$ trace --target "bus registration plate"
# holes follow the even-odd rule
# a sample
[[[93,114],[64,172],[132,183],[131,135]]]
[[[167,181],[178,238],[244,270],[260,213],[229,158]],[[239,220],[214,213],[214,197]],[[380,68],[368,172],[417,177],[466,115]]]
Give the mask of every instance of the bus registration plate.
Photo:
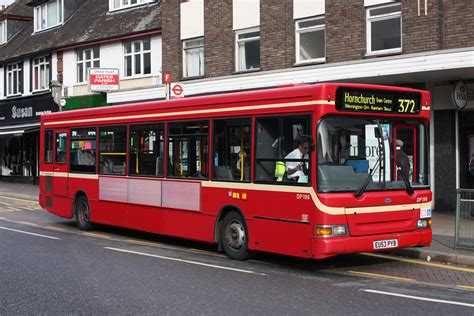
[[[373,246],[374,249],[381,249],[394,248],[398,247],[398,240],[396,239],[392,239],[390,240],[386,240],[374,241]]]

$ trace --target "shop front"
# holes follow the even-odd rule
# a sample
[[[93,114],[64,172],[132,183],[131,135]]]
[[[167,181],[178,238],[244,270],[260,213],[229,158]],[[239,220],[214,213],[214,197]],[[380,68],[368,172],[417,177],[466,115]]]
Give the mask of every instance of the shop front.
[[[59,109],[49,92],[48,94],[38,95],[3,101],[0,102],[0,137],[1,181],[5,181],[37,184],[37,180],[39,175],[39,133],[40,117],[42,114],[51,113]]]

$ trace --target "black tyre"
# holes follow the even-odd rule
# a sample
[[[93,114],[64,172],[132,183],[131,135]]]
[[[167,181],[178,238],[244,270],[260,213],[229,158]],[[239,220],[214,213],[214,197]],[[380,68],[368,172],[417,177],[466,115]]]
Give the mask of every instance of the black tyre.
[[[87,197],[83,195],[77,198],[75,202],[74,208],[74,212],[78,228],[83,231],[89,231],[93,229],[93,226],[90,221],[90,209]]]
[[[231,211],[225,215],[222,224],[220,231],[220,240],[224,251],[228,258],[235,260],[243,260],[247,259],[249,255],[248,244],[248,231],[246,223],[243,217],[237,212]]]

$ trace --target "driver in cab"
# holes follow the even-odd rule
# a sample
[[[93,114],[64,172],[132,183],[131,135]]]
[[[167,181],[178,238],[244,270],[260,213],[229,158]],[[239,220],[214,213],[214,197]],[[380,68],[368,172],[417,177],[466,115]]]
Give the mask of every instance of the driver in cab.
[[[308,164],[307,162],[287,161],[286,164],[287,179],[294,182],[303,183],[308,183],[308,175],[307,177]],[[284,159],[293,159],[304,160],[302,159],[308,160],[308,150],[309,146],[308,141],[301,140],[298,147],[288,154]]]

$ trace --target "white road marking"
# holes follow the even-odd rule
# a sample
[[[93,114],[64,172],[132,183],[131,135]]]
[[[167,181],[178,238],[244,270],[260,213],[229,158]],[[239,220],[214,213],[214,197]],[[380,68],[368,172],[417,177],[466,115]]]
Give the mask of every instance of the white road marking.
[[[370,293],[399,297],[412,299],[431,302],[447,304],[463,306],[468,307],[474,307],[474,304],[452,301],[429,298],[414,296],[388,292],[373,290],[367,289],[363,289],[362,291]]]
[[[34,236],[51,239],[57,240],[61,239],[59,238],[45,235],[37,234],[33,233],[19,230],[9,228],[0,226],[0,229],[21,233]]]
[[[139,255],[157,258],[167,260],[185,263],[202,266],[219,269],[250,274],[253,274],[265,276],[267,274],[252,271],[227,267],[199,262],[182,259],[170,257],[156,255],[145,253],[115,248],[109,247],[103,247],[106,249],[121,252]]]

